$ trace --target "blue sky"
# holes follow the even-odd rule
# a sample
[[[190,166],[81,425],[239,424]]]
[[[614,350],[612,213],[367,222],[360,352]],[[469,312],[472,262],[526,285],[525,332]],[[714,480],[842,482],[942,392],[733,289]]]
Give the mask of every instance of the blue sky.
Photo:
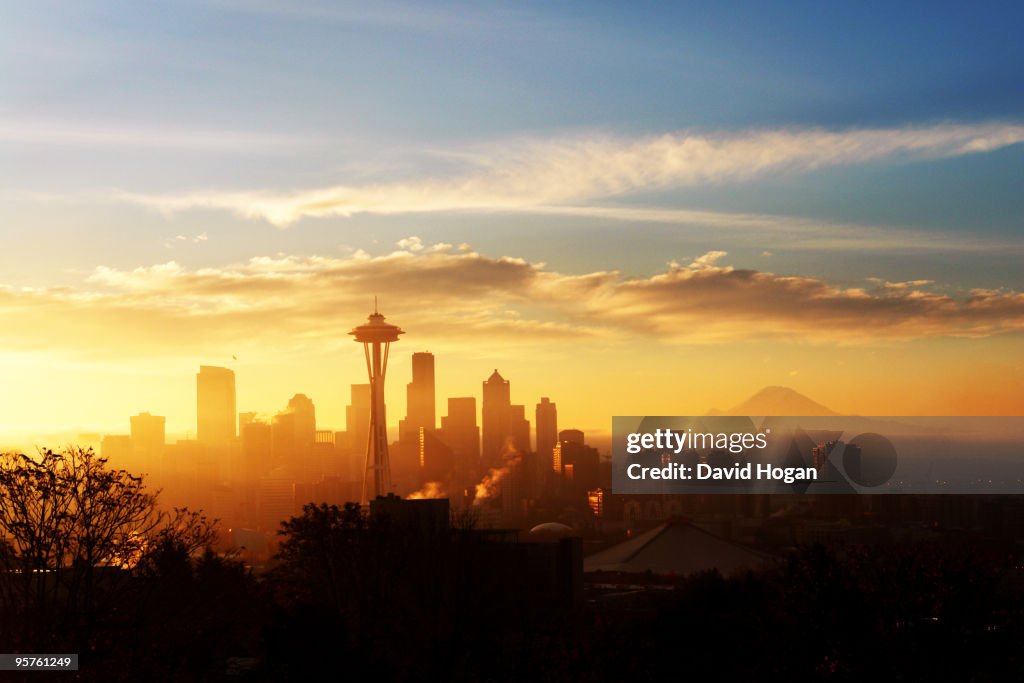
[[[946,123],[1017,122],[1024,108],[1024,48],[1017,33],[1023,11],[1013,3],[970,6],[953,3],[781,3],[775,4],[665,3],[407,3],[263,3],[4,3],[1,75],[6,229],[55,234],[65,240],[87,231],[93,239],[83,252],[96,258],[119,237],[153,259],[167,234],[197,223],[209,234],[231,239],[235,218],[188,213],[167,217],[93,200],[109,190],[161,193],[202,189],[299,190],[371,179],[444,175],[452,156],[493,142],[599,135],[643,136],[686,131],[714,134],[761,129],[898,128]],[[655,205],[787,215],[847,222],[1018,237],[1024,201],[1018,187],[1023,152],[1018,144],[989,153],[937,160],[888,157],[880,163],[842,165],[819,172],[765,176],[739,183],[715,183],[615,198]],[[406,229],[474,237],[474,245],[526,252],[551,219],[526,218],[519,224],[529,243],[503,222],[473,234],[459,217],[436,215],[417,221],[376,221],[386,240]],[[283,238],[263,224],[240,229],[254,245],[315,250],[337,242],[369,246],[345,220],[302,225]],[[32,193],[65,195],[66,207],[25,198]],[[662,246],[685,251],[688,240]]]

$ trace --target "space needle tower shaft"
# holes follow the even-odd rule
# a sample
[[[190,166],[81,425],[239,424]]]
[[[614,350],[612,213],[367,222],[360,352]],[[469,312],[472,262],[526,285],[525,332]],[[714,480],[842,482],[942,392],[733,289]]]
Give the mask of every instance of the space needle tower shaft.
[[[392,487],[388,446],[384,386],[390,344],[405,332],[398,327],[385,322],[385,317],[378,312],[375,298],[374,312],[368,317],[368,321],[350,331],[356,342],[363,344],[370,387],[370,414],[362,492],[362,504],[378,496],[383,496],[393,491]]]

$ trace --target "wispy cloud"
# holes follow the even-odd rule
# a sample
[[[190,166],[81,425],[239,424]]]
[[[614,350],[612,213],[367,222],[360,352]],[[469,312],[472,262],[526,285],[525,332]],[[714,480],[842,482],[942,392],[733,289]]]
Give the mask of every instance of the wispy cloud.
[[[165,240],[164,245],[166,248],[171,249],[179,245],[196,244],[207,242],[209,238],[207,231],[193,235],[178,234],[171,238]]]
[[[1003,253],[1024,251],[1024,244],[1019,240],[1003,240],[980,235],[963,236],[898,226],[881,226],[780,215],[635,206],[582,206],[552,206],[521,209],[521,213],[598,218],[629,223],[653,223],[671,225],[703,231],[714,229],[718,238],[724,242],[757,246],[768,244],[793,250],[907,251],[924,252]]]
[[[453,211],[522,211],[589,203],[688,186],[743,182],[778,173],[804,173],[831,167],[887,161],[949,157],[985,152],[1024,142],[1024,125],[1003,123],[832,131],[819,129],[763,130],[711,135],[679,133],[643,138],[599,137],[535,140],[484,146],[452,156],[462,162],[462,170],[440,178],[429,174],[409,181],[342,185],[290,192],[270,191],[204,191],[167,195],[122,192],[119,198],[169,212],[198,208],[223,209],[247,218],[265,220],[282,227],[306,217],[349,216],[360,213],[389,214]]]

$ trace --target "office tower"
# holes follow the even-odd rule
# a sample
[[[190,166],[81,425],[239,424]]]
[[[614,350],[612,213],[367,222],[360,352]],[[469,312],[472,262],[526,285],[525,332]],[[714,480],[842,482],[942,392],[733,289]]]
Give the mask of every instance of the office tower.
[[[226,447],[229,441],[236,436],[236,407],[235,376],[233,371],[227,368],[203,365],[197,375],[197,440],[204,445],[219,447]]]
[[[412,382],[407,384],[407,412],[405,420],[401,421],[400,428],[400,439],[407,432],[418,434],[421,427],[433,432],[436,426],[435,387],[435,378],[434,355],[428,352],[417,352],[412,355]]]
[[[566,488],[573,491],[584,492],[597,488],[600,484],[600,460],[599,453],[596,449],[585,444],[583,431],[574,429],[559,431],[559,441],[554,450],[554,469],[561,474]]]
[[[165,444],[165,428],[166,418],[162,416],[154,416],[147,412],[130,417],[132,450],[137,454],[152,455],[159,455],[162,451]]]
[[[426,351],[412,354],[412,381],[407,384],[407,411],[405,419],[399,421],[399,438],[397,446],[391,454],[392,475],[397,481],[418,487],[424,465],[424,434],[432,434],[436,427],[434,356]],[[437,459],[433,457],[432,462],[437,463]]]
[[[313,402],[303,394],[297,394],[289,400],[287,407],[273,418],[273,446],[275,466],[283,468],[284,472],[300,481],[308,481],[319,476],[320,472],[313,460],[312,455],[316,431],[315,408]]]
[[[293,420],[294,438],[297,445],[304,447],[314,443],[316,436],[316,428],[315,407],[311,399],[303,394],[296,394],[289,401],[285,412],[289,413],[294,416]]]
[[[294,462],[296,453],[295,424],[295,414],[285,411],[276,414],[272,419],[271,425],[272,433],[272,454],[275,467],[285,466],[290,467]]]
[[[538,465],[543,470],[552,470],[553,449],[558,439],[557,434],[557,413],[556,404],[550,401],[549,397],[542,397],[540,402],[536,406],[535,421],[536,439],[536,451],[538,455]]]
[[[346,445],[349,450],[365,455],[368,436],[368,431],[370,415],[370,384],[353,384],[350,388],[350,403],[346,408]]]
[[[509,422],[508,433],[511,440],[511,445],[518,454],[522,455],[530,452],[530,423],[525,416],[525,406],[521,405],[511,405],[509,408]]]
[[[486,466],[495,466],[501,463],[506,440],[510,436],[509,429],[511,404],[510,399],[510,385],[496,370],[483,384],[482,419],[482,441],[481,462]]]
[[[316,430],[314,437],[315,439],[312,449],[311,458],[313,478],[317,480],[325,477],[340,477],[343,473],[342,461],[337,454],[335,442],[335,433],[330,430]]]
[[[258,420],[258,413],[254,412],[238,412],[238,432],[240,436],[243,432],[244,426]]]
[[[162,470],[164,452],[166,443],[165,434],[166,417],[162,416],[154,416],[147,412],[130,417],[130,445],[131,457],[128,463],[122,463],[122,465],[131,467],[140,471],[151,474]]]
[[[456,465],[456,455],[451,447],[438,437],[437,432],[430,432],[421,427],[419,435],[419,444],[418,453],[421,478],[423,482],[444,480],[452,475]]]
[[[566,429],[558,433],[558,438],[560,442],[564,442],[584,445],[584,434],[581,430],[573,429]]]
[[[451,449],[455,456],[456,463],[461,467],[467,468],[476,466],[480,459],[480,432],[476,417],[476,399],[472,397],[457,397],[448,399],[448,415],[441,418],[442,439]]]
[[[350,331],[357,343],[363,344],[370,386],[370,415],[362,502],[367,502],[371,499],[392,492],[390,465],[388,447],[384,385],[390,343],[398,341],[399,336],[405,332],[398,327],[385,322],[385,317],[378,312],[376,308],[366,322]]]
[[[272,427],[266,423],[253,419],[244,423],[241,429],[243,466],[244,476],[248,479],[257,479],[267,474],[272,468],[273,463],[272,454],[272,446],[273,442]]]

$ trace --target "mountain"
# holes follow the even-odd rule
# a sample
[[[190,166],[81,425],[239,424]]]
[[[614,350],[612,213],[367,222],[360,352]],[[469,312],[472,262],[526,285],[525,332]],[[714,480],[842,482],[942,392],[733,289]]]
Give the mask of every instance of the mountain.
[[[770,386],[762,389],[744,401],[725,411],[713,410],[709,411],[708,415],[770,416],[829,416],[839,414],[788,387]]]

